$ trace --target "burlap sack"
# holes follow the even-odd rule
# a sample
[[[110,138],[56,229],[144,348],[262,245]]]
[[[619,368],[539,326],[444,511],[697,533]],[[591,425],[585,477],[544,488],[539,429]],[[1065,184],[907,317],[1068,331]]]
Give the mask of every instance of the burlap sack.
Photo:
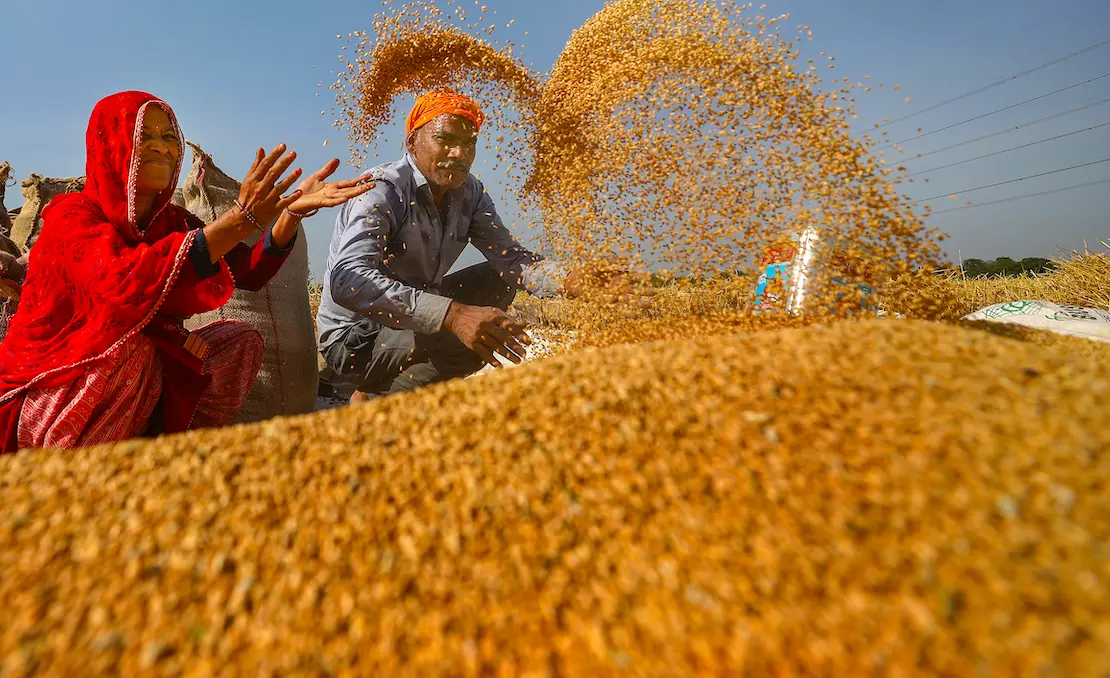
[[[236,422],[261,421],[275,416],[306,413],[313,410],[318,387],[317,354],[313,319],[310,310],[308,288],[309,264],[306,238],[302,228],[299,232],[293,250],[279,272],[263,290],[256,292],[237,290],[231,300],[217,311],[195,316],[185,324],[193,330],[218,319],[236,319],[248,322],[257,328],[265,340],[265,357],[253,388]],[[220,170],[198,145],[188,142],[193,154],[193,166],[185,181],[181,197],[176,195],[174,201],[182,200],[186,209],[208,224],[232,207],[240,189],[239,183]],[[261,235],[255,232],[245,243],[253,246]]]
[[[6,194],[6,190],[12,174],[12,166],[6,161],[0,163],[0,236],[9,236],[11,232],[11,222],[6,208],[4,202]]]
[[[22,182],[21,189],[25,201],[19,214],[12,225],[11,239],[25,251],[30,249],[37,239],[43,223],[41,216],[42,211],[56,195],[84,190],[85,177],[55,178],[45,178],[32,173],[29,178]]]

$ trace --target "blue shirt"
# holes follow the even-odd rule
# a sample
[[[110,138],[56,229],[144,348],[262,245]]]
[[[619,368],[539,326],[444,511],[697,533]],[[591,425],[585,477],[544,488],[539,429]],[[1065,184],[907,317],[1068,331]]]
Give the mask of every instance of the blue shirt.
[[[474,244],[510,286],[541,296],[556,294],[564,274],[560,266],[522,247],[503,224],[483,184],[471,174],[462,187],[446,194],[446,221],[441,220],[428,182],[407,153],[403,159],[373,168],[362,176],[377,182],[375,188],[343,205],[339,210],[330,246],[317,320],[320,349],[330,346],[350,327],[367,318],[382,325],[429,334],[439,332],[451,300],[439,293],[443,279],[469,242]]]

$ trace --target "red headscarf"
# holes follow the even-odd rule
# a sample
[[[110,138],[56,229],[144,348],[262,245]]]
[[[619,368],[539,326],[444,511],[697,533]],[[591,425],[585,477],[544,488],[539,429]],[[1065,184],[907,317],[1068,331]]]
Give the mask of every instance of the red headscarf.
[[[449,91],[444,90],[429,92],[419,97],[407,119],[406,130],[406,137],[429,122],[444,114],[452,114],[462,116],[474,124],[476,132],[480,130],[485,118],[480,106],[471,98]]]
[[[44,226],[29,256],[28,270],[19,307],[0,346],[0,451],[19,416],[23,395],[29,387],[47,387],[62,384],[142,330],[152,320],[185,264],[193,236],[190,230],[202,225],[184,210],[169,203],[178,180],[183,141],[171,107],[148,93],[129,91],[106,97],[94,107],[87,133],[86,183],[83,192],[57,196],[43,212]],[[178,136],[179,162],[170,185],[159,194],[144,227],[136,222],[136,184],[140,159],[143,116],[150,105],[164,108]],[[213,309],[228,300],[235,286],[225,267],[196,287],[197,298]]]

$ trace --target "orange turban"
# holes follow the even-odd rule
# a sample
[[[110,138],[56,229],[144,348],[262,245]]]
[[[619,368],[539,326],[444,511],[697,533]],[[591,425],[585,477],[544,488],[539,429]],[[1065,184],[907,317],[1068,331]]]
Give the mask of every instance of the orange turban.
[[[406,137],[432,120],[444,114],[452,114],[461,116],[472,122],[475,127],[475,131],[479,131],[485,119],[480,107],[473,99],[450,91],[432,91],[419,97],[408,117],[406,127]]]

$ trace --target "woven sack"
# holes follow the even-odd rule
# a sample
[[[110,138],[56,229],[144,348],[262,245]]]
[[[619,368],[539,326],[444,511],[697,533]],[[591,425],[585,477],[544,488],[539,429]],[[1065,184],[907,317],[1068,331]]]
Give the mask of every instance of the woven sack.
[[[32,173],[21,185],[21,191],[24,197],[24,203],[11,228],[11,240],[25,251],[29,251],[36,241],[43,226],[42,211],[54,197],[61,194],[82,191],[85,184],[85,177],[55,178],[45,178]]]
[[[235,422],[256,422],[277,416],[306,413],[313,410],[318,387],[316,340],[308,293],[309,262],[306,238],[302,227],[298,233],[292,252],[274,278],[259,292],[236,290],[229,302],[215,311],[195,316],[185,323],[188,329],[196,329],[218,319],[234,319],[251,323],[262,335],[265,342],[264,360],[252,390]],[[233,206],[241,185],[217,167],[209,156],[196,144],[187,142],[193,153],[193,164],[182,189],[173,199],[208,225]],[[243,242],[252,247],[262,235],[256,232]]]

